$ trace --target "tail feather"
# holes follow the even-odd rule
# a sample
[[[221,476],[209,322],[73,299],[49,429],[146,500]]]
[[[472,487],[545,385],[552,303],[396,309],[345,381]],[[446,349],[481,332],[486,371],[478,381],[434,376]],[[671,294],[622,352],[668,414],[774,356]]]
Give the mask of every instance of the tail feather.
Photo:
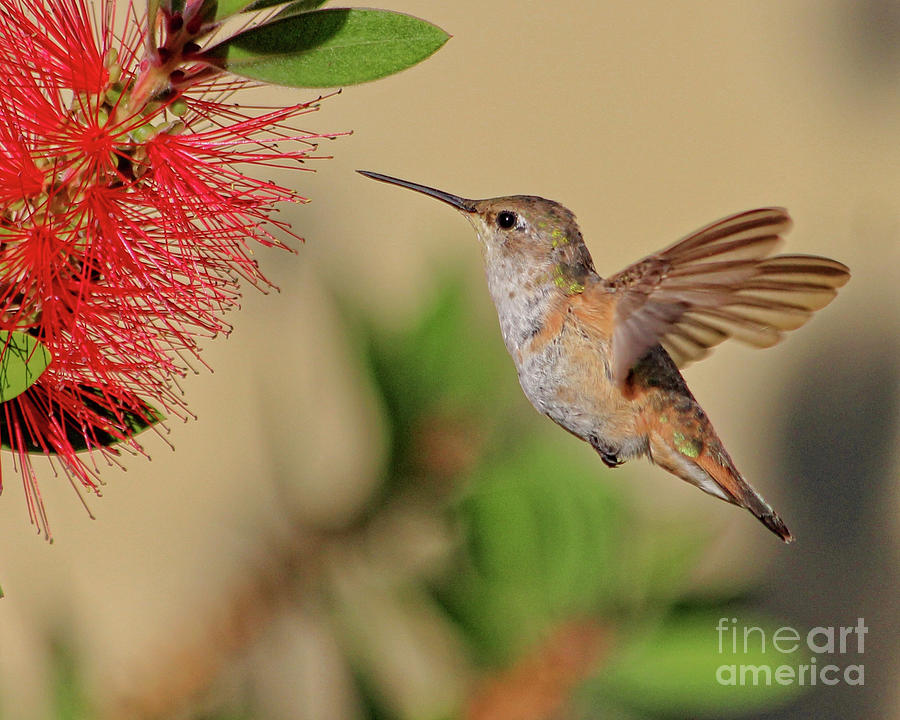
[[[716,485],[724,489],[729,496],[729,501],[750,511],[768,528],[786,543],[793,542],[793,537],[783,521],[767,502],[760,493],[744,480],[725,451],[721,448],[721,457],[726,463],[719,464],[713,456],[719,453],[714,452],[710,454],[704,453],[697,458],[697,466],[711,478]]]
[[[661,426],[657,424],[650,434],[650,448],[651,460],[656,464],[708,493],[728,502],[748,510],[768,528],[786,543],[793,542],[793,536],[779,516],[758,492],[743,478],[709,424],[704,428],[705,432],[700,436],[689,436],[667,423]]]

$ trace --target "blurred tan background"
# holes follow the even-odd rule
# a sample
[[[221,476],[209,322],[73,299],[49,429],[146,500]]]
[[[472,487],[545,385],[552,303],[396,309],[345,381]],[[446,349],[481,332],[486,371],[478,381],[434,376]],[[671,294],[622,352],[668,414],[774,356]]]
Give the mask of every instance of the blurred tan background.
[[[319,529],[340,526],[375,491],[384,449],[381,411],[354,359],[334,298],[363,305],[383,323],[400,329],[415,317],[434,289],[438,268],[460,266],[484,317],[494,312],[482,284],[479,249],[466,221],[438,202],[363,179],[352,170],[369,168],[476,198],[526,192],[553,198],[575,210],[600,274],[607,274],[722,215],[762,205],[785,205],[795,218],[788,251],[824,254],[849,264],[854,277],[832,305],[774,349],[763,352],[728,343],[685,374],[746,476],[765,494],[799,536],[796,545],[783,548],[746,518],[645,464],[633,493],[654,513],[710,525],[717,539],[694,580],[698,585],[763,580],[788,615],[801,604],[824,624],[854,624],[858,615],[869,619],[872,658],[865,688],[855,688],[859,717],[899,717],[897,580],[900,496],[897,416],[900,280],[900,4],[873,0],[617,3],[393,0],[385,6],[427,18],[455,36],[438,54],[411,71],[334,96],[303,124],[318,132],[354,131],[319,148],[335,158],[311,163],[317,172],[279,176],[314,202],[282,210],[307,241],[296,256],[264,250],[258,254],[264,271],[282,291],[265,297],[248,290],[232,336],[210,344],[204,356],[215,372],[201,371],[183,384],[196,421],[170,427],[174,453],[158,438],[146,440],[152,460],[126,459],[127,472],[103,470],[104,496],[87,500],[97,520],[88,519],[65,479],[43,471],[41,485],[56,543],[48,547],[28,524],[20,481],[4,452],[0,522],[0,689],[4,718],[47,718],[49,660],[41,639],[47,631],[65,630],[81,650],[80,665],[92,693],[110,704],[156,670],[180,637],[216,617],[220,602],[279,529],[283,502]],[[295,687],[274,693],[269,717],[351,718],[318,682],[336,651],[301,615],[284,621],[246,662],[271,684],[290,677]],[[788,479],[802,473],[786,452],[799,407],[817,414],[816,393],[841,378],[840,410],[818,420],[837,430],[822,441],[825,462],[794,488]],[[864,420],[889,437],[890,458],[861,475],[853,470],[871,457]],[[271,90],[266,97],[271,104],[309,99],[313,92]],[[857,440],[836,456],[830,439],[849,435]],[[834,604],[830,589],[850,584],[854,595]],[[618,481],[597,462],[597,483]],[[836,495],[828,477],[846,478]],[[841,425],[862,418],[853,435]],[[572,439],[571,453],[592,453]],[[790,579],[815,574],[823,584]]]

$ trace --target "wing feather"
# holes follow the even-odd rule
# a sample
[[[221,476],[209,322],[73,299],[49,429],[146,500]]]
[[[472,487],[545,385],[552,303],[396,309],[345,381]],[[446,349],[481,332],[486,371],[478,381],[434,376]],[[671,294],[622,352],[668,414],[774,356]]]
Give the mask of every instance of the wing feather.
[[[778,342],[784,332],[803,326],[813,312],[827,305],[849,278],[849,268],[837,261],[817,256],[797,255],[772,256],[792,222],[783,208],[761,208],[719,220],[589,288],[588,292],[614,293],[617,298],[612,342],[614,378],[622,384],[632,366],[652,347],[661,342],[680,367],[706,355],[710,349],[731,336],[757,347],[768,347]]]

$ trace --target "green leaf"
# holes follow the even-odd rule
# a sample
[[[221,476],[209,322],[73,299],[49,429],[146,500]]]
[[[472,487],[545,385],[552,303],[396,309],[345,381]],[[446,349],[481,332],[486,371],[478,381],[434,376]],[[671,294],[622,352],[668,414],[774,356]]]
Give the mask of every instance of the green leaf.
[[[423,20],[404,14],[372,9],[326,9],[285,17],[242,32],[207,50],[201,59],[237,75],[265,82],[296,87],[332,87],[371,81],[397,72],[424,60],[442,46],[449,37],[443,30]]]
[[[630,709],[670,717],[715,717],[754,713],[780,705],[805,691],[810,683],[808,673],[803,684],[800,666],[810,664],[810,653],[805,647],[802,631],[796,649],[783,642],[780,649],[794,649],[784,654],[772,644],[772,637],[778,627],[773,621],[757,617],[743,618],[736,624],[737,652],[733,651],[731,630],[736,626],[729,621],[734,608],[716,612],[695,612],[671,617],[663,623],[627,640],[591,689],[607,699],[613,699]],[[723,615],[726,620],[725,630],[721,634],[716,629]],[[744,628],[753,628],[744,646]],[[793,672],[793,682],[783,682]]]
[[[23,332],[0,331],[0,402],[5,402],[19,395],[34,383],[51,362],[52,358],[48,350],[33,336]]]

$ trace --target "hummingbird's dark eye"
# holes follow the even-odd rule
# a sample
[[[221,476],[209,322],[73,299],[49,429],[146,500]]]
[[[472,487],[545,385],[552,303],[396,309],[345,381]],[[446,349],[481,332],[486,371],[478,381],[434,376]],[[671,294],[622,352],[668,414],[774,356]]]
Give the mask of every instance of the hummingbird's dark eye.
[[[517,219],[516,214],[510,211],[501,211],[497,216],[497,223],[500,228],[505,229],[509,229],[516,225]]]

